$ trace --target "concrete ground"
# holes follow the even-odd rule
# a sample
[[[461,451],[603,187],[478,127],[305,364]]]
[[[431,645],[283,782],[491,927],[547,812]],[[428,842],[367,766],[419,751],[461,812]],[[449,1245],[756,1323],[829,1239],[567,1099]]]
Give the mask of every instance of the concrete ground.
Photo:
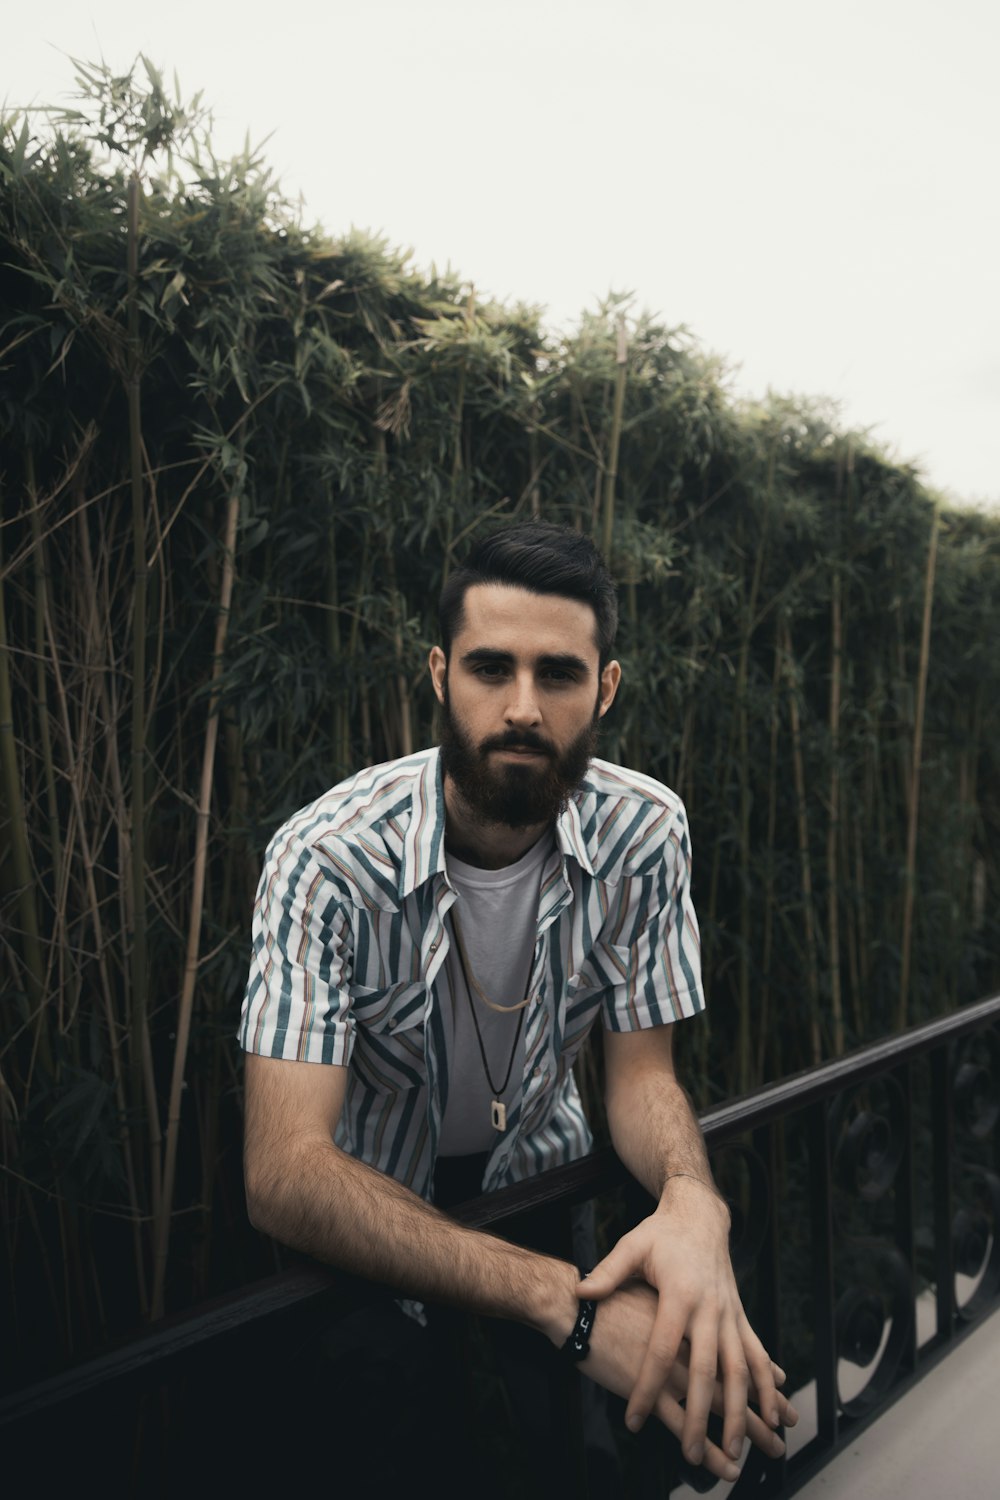
[[[882,1416],[833,1460],[798,1494],[805,1500],[980,1500],[997,1500],[1000,1495],[1000,1312],[995,1312]]]

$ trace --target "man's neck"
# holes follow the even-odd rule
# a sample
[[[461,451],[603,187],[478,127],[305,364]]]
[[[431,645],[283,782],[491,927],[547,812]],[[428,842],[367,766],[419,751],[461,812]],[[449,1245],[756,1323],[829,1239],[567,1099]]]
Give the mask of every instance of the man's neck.
[[[457,790],[450,778],[446,777],[444,783],[446,814],[446,850],[465,863],[487,869],[498,869],[516,863],[537,841],[545,831],[546,824],[542,823],[521,828],[486,821],[476,816]]]

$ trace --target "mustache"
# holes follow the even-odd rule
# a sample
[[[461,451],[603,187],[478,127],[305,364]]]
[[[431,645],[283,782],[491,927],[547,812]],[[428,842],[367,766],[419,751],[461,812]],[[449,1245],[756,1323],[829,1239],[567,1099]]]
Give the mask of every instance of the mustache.
[[[512,730],[489,738],[481,743],[479,747],[480,755],[484,756],[494,750],[528,749],[555,758],[555,747],[531,730],[516,731]]]

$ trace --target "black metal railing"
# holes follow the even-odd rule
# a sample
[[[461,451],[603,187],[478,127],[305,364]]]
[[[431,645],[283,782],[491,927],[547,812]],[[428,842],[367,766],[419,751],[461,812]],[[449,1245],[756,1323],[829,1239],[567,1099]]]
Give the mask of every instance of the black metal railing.
[[[780,1462],[751,1452],[735,1494],[792,1495],[1000,1302],[1000,1139],[1000,995],[707,1112],[701,1118],[714,1169],[733,1212],[732,1254],[749,1315],[773,1357],[785,1365],[805,1415]],[[296,1350],[321,1321],[382,1293],[351,1277],[307,1262],[169,1321],[85,1364],[6,1398],[0,1405],[0,1443],[8,1475],[20,1456],[37,1476],[39,1455],[53,1459],[53,1433],[68,1454],[78,1440],[92,1446],[103,1432],[115,1435],[115,1461],[104,1468],[104,1494],[149,1492],[150,1447],[166,1453],[180,1426],[192,1434],[186,1459],[210,1473],[205,1443],[217,1438],[217,1472],[230,1477],[235,1452],[231,1423],[248,1420],[256,1380],[292,1366]],[[452,1210],[468,1226],[505,1231],[540,1204],[574,1204],[634,1186],[612,1151],[607,1150]],[[637,1482],[636,1493],[662,1493],[685,1472],[675,1445],[661,1444],[651,1462],[675,1466],[672,1474]]]

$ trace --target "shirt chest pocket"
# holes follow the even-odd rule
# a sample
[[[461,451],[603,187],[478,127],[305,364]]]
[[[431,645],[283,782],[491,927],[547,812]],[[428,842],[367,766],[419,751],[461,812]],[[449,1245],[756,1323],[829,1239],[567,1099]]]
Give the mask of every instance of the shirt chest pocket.
[[[368,1087],[380,1093],[397,1092],[420,1086],[426,1082],[425,1045],[427,988],[423,982],[410,982],[375,988],[355,985],[351,987],[351,1014],[354,1024],[354,1043],[351,1066]]]

